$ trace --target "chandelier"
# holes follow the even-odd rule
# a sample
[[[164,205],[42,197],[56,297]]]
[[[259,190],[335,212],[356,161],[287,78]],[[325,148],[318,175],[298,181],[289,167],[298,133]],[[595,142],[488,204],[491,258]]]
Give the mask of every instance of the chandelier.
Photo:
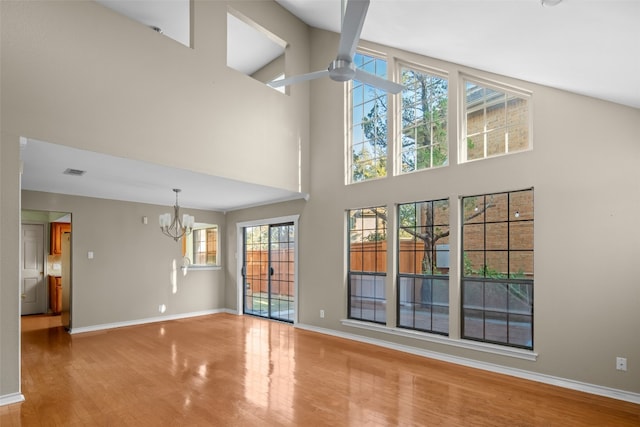
[[[159,215],[159,222],[161,230],[165,235],[172,238],[177,241],[186,234],[191,233],[194,225],[195,219],[193,216],[186,214],[183,215],[181,220],[179,214],[178,193],[182,190],[178,189],[172,189],[176,194],[176,201],[174,207],[174,214],[172,219],[170,212]]]

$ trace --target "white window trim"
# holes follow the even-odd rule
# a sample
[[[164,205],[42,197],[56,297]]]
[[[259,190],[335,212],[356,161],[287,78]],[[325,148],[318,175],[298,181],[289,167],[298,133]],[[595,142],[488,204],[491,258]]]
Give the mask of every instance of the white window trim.
[[[458,79],[458,122],[459,134],[458,147],[458,156],[457,163],[462,164],[485,160],[503,156],[528,152],[533,150],[533,96],[531,91],[499,81],[461,72],[459,72]],[[527,100],[528,108],[528,129],[529,141],[527,149],[515,152],[504,153],[499,155],[469,160],[465,160],[467,153],[467,146],[466,141],[467,137],[466,128],[466,112],[465,108],[466,102],[466,90],[465,86],[467,81],[479,84],[486,87],[512,95],[522,98]]]
[[[450,126],[449,113],[451,109],[451,102],[447,103],[447,152],[448,154],[447,163],[444,165],[422,169],[418,169],[407,172],[402,172],[402,140],[401,136],[402,128],[402,106],[401,97],[393,97],[396,99],[392,117],[389,119],[389,123],[393,122],[393,144],[394,148],[393,153],[393,176],[408,175],[415,173],[437,169],[449,166],[451,162],[451,150],[449,137],[451,128]],[[447,99],[450,100],[452,95],[450,74],[447,71],[413,62],[404,60],[396,60],[395,73],[395,79],[401,84],[402,68],[410,68],[417,71],[433,75],[447,80]]]
[[[352,138],[353,134],[352,130],[353,120],[353,100],[351,94],[353,87],[353,80],[351,80],[345,85],[345,106],[346,110],[344,127],[345,131],[345,185],[352,185],[384,179],[393,176],[395,167],[393,163],[389,161],[391,153],[395,145],[394,140],[395,118],[393,113],[396,109],[390,102],[394,102],[395,96],[387,94],[387,175],[368,179],[356,182],[352,181],[352,173],[353,161],[352,150],[353,142]],[[392,65],[394,58],[390,58],[386,53],[367,48],[357,47],[356,54],[358,53],[386,61],[387,65],[387,79],[396,79],[395,72],[396,67]]]
[[[187,253],[183,256],[189,260],[189,264],[182,267],[191,270],[219,270],[222,268],[221,251],[220,227],[218,224],[206,223],[196,223],[193,231],[202,229],[206,229],[215,227],[217,232],[216,243],[217,246],[216,251],[216,264],[196,264],[192,262],[196,255],[193,252],[193,232],[189,234],[186,244],[187,248]],[[190,246],[192,250],[188,250]],[[187,239],[187,236],[183,237]],[[188,256],[190,253],[191,257]]]
[[[511,347],[491,344],[462,339],[457,339],[436,334],[432,334],[408,329],[395,328],[369,322],[350,319],[341,319],[341,324],[345,326],[372,331],[379,332],[391,335],[414,339],[422,341],[446,345],[459,348],[473,350],[498,355],[531,361],[536,361],[538,356],[537,352]]]

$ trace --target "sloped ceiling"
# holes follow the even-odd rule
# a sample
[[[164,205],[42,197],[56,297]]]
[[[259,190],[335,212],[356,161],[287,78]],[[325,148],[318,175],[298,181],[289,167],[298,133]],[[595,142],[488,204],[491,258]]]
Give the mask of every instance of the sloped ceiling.
[[[479,69],[602,99],[634,107],[640,107],[640,0],[564,0],[555,6],[543,6],[540,0],[372,0],[362,32],[362,39]],[[336,32],[340,31],[340,0],[275,0],[310,26]]]
[[[362,39],[488,71],[634,107],[640,107],[640,0],[564,0],[554,7],[541,6],[541,0],[372,0],[362,34]],[[23,188],[29,189],[169,205],[173,203],[173,193],[168,189],[176,187],[185,189],[180,198],[182,206],[223,211],[305,196],[300,194],[176,170],[170,170],[153,165],[89,153],[39,141],[29,141],[23,148],[24,169]],[[165,35],[189,45],[189,0],[97,0],[102,4],[147,25],[160,27]],[[310,26],[340,32],[341,0],[275,0]],[[63,176],[61,172],[68,167],[90,170],[84,178]],[[75,159],[59,164],[57,168],[38,167],[38,160]]]

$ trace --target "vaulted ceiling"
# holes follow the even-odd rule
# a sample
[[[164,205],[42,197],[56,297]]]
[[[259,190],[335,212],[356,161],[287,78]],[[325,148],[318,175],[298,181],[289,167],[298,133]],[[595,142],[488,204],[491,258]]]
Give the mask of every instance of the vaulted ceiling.
[[[476,68],[630,106],[640,109],[640,11],[640,0],[564,0],[555,6],[543,6],[539,0],[372,0],[362,33],[361,39]],[[202,175],[195,176],[188,171],[160,170],[155,166],[106,156],[96,159],[94,154],[33,140],[23,150],[25,169],[22,188],[29,189],[171,205],[174,196],[167,188],[192,185],[193,190],[181,193],[181,203],[186,206],[218,210],[226,210],[298,197],[293,193]],[[96,0],[100,3],[149,26],[159,27],[164,34],[184,44],[189,44],[189,0]],[[282,6],[310,26],[336,32],[340,32],[341,0],[275,0]],[[75,158],[74,167],[92,166],[96,180],[89,184],[74,180],[78,177],[41,175],[52,168],[37,168],[37,159],[42,158]],[[241,67],[250,66],[247,62],[257,58],[257,53],[247,52],[236,61],[243,61]],[[117,177],[111,176],[109,170],[118,170]],[[249,37],[249,33],[238,35],[237,39]]]

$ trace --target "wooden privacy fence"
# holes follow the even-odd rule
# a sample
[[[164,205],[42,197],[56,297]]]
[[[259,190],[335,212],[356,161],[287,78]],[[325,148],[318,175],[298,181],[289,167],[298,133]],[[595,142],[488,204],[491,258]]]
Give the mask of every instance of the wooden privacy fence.
[[[271,258],[271,267],[273,271],[271,287],[272,294],[293,296],[294,290],[294,253],[293,249],[270,250]],[[269,278],[269,250],[246,251],[246,269],[245,273],[246,277],[247,294],[260,293],[264,293],[268,292]]]
[[[359,242],[351,244],[350,257],[350,271],[385,272],[387,268],[387,241],[379,241],[377,242]],[[271,293],[292,296],[294,279],[294,254],[293,249],[271,250],[271,265],[273,269]],[[268,291],[269,269],[269,251],[265,250],[246,251],[246,273],[247,290],[249,294]],[[423,260],[425,247],[423,242],[410,240],[400,240],[399,272],[409,274],[421,274],[423,270]],[[522,265],[522,270],[526,273],[532,270],[533,258],[527,253],[516,253],[511,254],[511,264]],[[449,263],[448,251],[444,250],[438,253],[447,255],[445,264],[437,255],[433,255],[433,262],[440,273],[448,273]],[[498,271],[506,271],[506,255],[504,260],[491,260],[490,264]],[[478,267],[482,267],[482,262],[478,261]],[[440,249],[438,244],[435,249]],[[473,261],[473,253],[471,257]]]
[[[376,242],[359,242],[351,244],[350,255],[350,271],[376,272],[383,272],[387,271],[387,241],[380,241]],[[400,255],[399,258],[399,273],[419,274],[423,272],[423,260],[425,253],[425,246],[423,242],[410,240],[401,240],[399,244]],[[449,269],[448,246],[446,250],[438,251],[443,257],[433,255],[433,262],[441,273],[446,273]],[[436,249],[444,248],[444,246],[436,245]]]

